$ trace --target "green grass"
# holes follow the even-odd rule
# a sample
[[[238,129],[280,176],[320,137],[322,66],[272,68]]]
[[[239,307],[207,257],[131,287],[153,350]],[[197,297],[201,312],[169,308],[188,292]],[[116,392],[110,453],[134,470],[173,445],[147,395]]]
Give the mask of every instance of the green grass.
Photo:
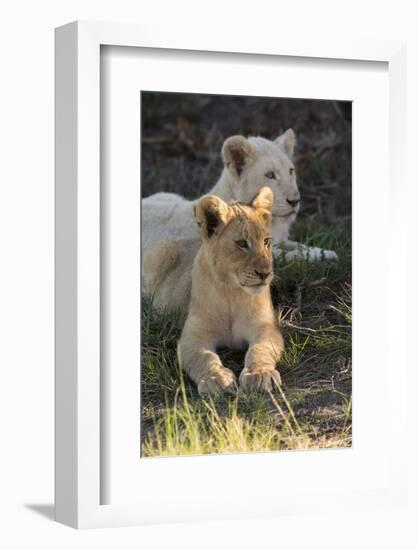
[[[277,318],[285,338],[285,353],[278,366],[283,380],[283,387],[269,394],[246,394],[239,390],[237,397],[223,396],[215,400],[199,398],[195,387],[178,368],[176,353],[177,342],[180,335],[180,325],[178,317],[167,312],[155,313],[149,302],[143,302],[141,374],[142,409],[141,414],[142,431],[141,454],[146,457],[198,454],[248,452],[351,446],[351,417],[352,413],[351,384],[352,367],[351,362],[351,247],[345,230],[339,225],[331,227],[315,222],[297,224],[294,237],[303,243],[335,250],[339,256],[339,261],[306,262],[302,260],[286,263],[284,259],[276,259],[274,269],[275,275],[271,290]],[[243,364],[244,353],[230,350],[219,350],[224,365],[239,373]]]

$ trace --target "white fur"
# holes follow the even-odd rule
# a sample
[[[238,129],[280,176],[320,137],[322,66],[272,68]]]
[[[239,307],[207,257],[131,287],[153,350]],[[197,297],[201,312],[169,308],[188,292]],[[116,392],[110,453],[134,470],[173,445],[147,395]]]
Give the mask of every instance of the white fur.
[[[274,245],[274,255],[286,254],[287,259],[298,257],[314,260],[324,257],[337,258],[335,252],[312,249],[304,245],[292,246],[291,251],[281,250],[280,243],[285,244],[288,240],[290,225],[295,219],[299,208],[299,204],[294,207],[288,204],[287,200],[299,200],[299,194],[292,157],[295,145],[295,136],[293,131],[290,129],[273,141],[258,137],[232,136],[225,141],[222,150],[224,167],[219,180],[210,192],[228,202],[237,201],[249,203],[262,187],[266,185],[272,188],[274,196],[272,230]],[[198,200],[190,201],[176,194],[170,193],[157,193],[142,200],[142,249],[146,250],[153,241],[168,239],[174,240],[199,238],[199,234],[194,215],[194,207]],[[271,172],[275,173],[276,179],[265,177]]]

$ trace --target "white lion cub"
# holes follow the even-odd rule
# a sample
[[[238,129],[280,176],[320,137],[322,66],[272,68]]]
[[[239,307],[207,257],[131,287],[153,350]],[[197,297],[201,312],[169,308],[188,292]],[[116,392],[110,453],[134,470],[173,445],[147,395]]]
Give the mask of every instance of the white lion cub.
[[[228,201],[250,202],[263,186],[269,186],[273,192],[274,200],[272,210],[272,236],[274,243],[274,256],[285,254],[287,259],[298,257],[313,260],[322,258],[337,259],[335,252],[307,246],[288,240],[290,225],[296,218],[300,205],[300,195],[297,185],[295,168],[292,160],[296,141],[293,130],[289,129],[274,141],[259,137],[232,136],[225,140],[222,149],[224,168],[219,180],[209,193]],[[174,240],[199,238],[199,233],[194,216],[194,210],[198,201],[189,201],[176,194],[170,193],[157,193],[142,200],[142,250],[144,251],[155,241],[167,239]]]

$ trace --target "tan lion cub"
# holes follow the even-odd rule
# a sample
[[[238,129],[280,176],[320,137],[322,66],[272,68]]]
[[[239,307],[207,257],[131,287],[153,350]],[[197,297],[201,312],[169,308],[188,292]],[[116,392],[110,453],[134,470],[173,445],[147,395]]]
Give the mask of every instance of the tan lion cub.
[[[280,376],[275,366],[283,350],[283,338],[276,326],[269,288],[272,277],[272,249],[271,226],[273,194],[269,187],[263,187],[250,204],[236,203],[227,204],[217,196],[209,195],[199,200],[196,206],[196,219],[201,232],[202,244],[195,258],[192,271],[191,297],[188,314],[179,343],[178,352],[180,365],[197,385],[200,394],[215,394],[223,392],[235,392],[237,385],[234,373],[223,366],[215,348],[222,346],[237,348],[249,343],[242,372],[239,379],[241,386],[268,391],[272,388],[272,382],[280,383]]]

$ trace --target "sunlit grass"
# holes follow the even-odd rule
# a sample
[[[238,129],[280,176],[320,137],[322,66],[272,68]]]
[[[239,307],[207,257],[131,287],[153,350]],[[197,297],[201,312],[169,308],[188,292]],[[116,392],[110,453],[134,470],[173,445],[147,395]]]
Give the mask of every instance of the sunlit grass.
[[[166,406],[159,419],[155,421],[153,430],[146,435],[142,447],[142,454],[146,457],[192,455],[221,453],[260,452],[284,450],[294,450],[348,446],[350,442],[349,433],[345,430],[346,424],[330,436],[315,437],[314,431],[300,425],[288,400],[281,389],[276,396],[271,393],[268,397],[269,407],[262,406],[255,409],[255,415],[243,415],[238,404],[245,396],[238,396],[230,399],[224,408],[217,400],[202,399],[193,403],[189,401],[183,380],[172,404]],[[346,420],[350,417],[346,412]]]

